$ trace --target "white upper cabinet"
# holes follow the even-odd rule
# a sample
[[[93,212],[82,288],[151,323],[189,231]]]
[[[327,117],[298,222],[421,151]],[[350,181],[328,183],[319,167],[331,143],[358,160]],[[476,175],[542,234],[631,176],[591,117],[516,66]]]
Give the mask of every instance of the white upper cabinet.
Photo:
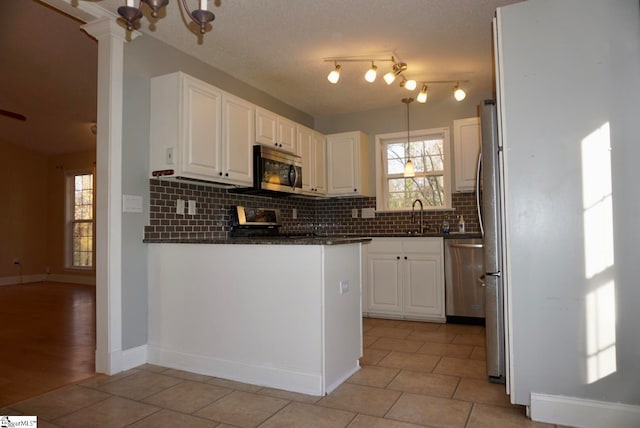
[[[257,143],[282,150],[294,154],[298,154],[296,127],[296,123],[290,120],[264,109],[256,108],[256,126],[255,139]]]
[[[239,184],[252,183],[253,167],[253,161],[252,148],[254,144],[255,131],[254,126],[255,109],[253,104],[230,94],[223,93],[223,140],[222,149],[223,169],[219,175],[223,175],[226,181]]]
[[[223,183],[244,185],[252,183],[252,159],[251,152],[254,134],[254,109],[252,105],[213,86],[180,72],[157,77],[151,79],[150,156],[150,171],[173,171],[162,175],[168,177],[178,177]]]
[[[324,135],[302,125],[298,125],[297,130],[299,149],[300,155],[302,159],[302,191],[307,194],[314,195],[326,195],[326,147]]]
[[[369,172],[369,151],[367,135],[359,130],[337,134],[326,135],[327,151],[327,194],[333,196],[371,196],[371,190]]]
[[[454,120],[453,125],[454,147],[455,175],[455,191],[460,192],[473,192],[476,188],[476,180],[477,166],[480,149],[480,122],[478,116],[466,119]]]

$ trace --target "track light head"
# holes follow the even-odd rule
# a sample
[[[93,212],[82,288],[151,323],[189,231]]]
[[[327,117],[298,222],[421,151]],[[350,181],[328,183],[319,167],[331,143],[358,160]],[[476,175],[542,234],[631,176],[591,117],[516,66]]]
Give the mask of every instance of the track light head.
[[[340,76],[341,67],[336,61],[335,68],[328,74],[327,78],[332,84],[336,84],[339,80]]]
[[[391,71],[385,74],[384,77],[385,82],[389,85],[395,81],[396,77],[406,70],[407,68],[407,64],[403,62],[399,63],[394,63],[394,64]]]
[[[365,79],[367,82],[372,83],[376,80],[377,74],[377,65],[376,67],[373,61],[372,62],[371,68],[365,73]]]
[[[457,82],[453,89],[453,94],[455,99],[459,102],[465,99],[466,95],[466,92],[462,89],[460,88],[458,83]]]
[[[419,93],[416,98],[416,101],[420,103],[425,103],[427,100],[427,95],[428,97],[427,90],[427,85],[425,84],[423,84]]]

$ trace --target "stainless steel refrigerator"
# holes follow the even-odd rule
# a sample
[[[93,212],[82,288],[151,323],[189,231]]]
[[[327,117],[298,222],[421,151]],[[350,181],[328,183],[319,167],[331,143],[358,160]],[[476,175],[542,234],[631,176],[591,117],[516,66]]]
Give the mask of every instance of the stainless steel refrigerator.
[[[484,245],[484,273],[483,280],[485,293],[486,352],[487,372],[490,381],[498,383],[505,383],[505,349],[504,312],[503,261],[502,204],[501,190],[502,176],[502,159],[500,142],[498,136],[496,103],[492,100],[484,100],[480,107],[481,131],[481,153],[478,165],[477,195],[479,216]]]

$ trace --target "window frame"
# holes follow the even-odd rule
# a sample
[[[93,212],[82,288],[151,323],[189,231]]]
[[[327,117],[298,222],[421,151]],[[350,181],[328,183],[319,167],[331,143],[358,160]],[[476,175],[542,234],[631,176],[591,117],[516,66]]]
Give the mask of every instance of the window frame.
[[[95,271],[96,255],[96,180],[95,169],[88,168],[88,169],[69,170],[65,172],[65,226],[64,231],[65,235],[64,240],[64,268],[68,270],[89,272]],[[92,237],[92,261],[91,266],[74,266],[73,261],[73,241],[74,225],[77,223],[91,223]],[[82,175],[92,175],[93,184],[92,193],[92,220],[77,220],[74,218],[75,198],[75,177]]]
[[[411,207],[388,209],[389,194],[388,191],[388,177],[387,168],[386,145],[393,142],[404,139],[406,142],[407,136],[407,132],[395,132],[393,133],[377,134],[375,137],[375,152],[376,160],[375,164],[376,172],[376,211],[381,212],[402,212],[411,211]],[[444,155],[442,173],[443,177],[444,195],[444,204],[438,207],[424,206],[424,211],[443,211],[452,210],[452,188],[451,149],[450,132],[448,127],[433,128],[416,130],[411,130],[410,135],[411,142],[419,141],[425,137],[437,134],[442,135]],[[429,173],[426,175],[441,175]]]

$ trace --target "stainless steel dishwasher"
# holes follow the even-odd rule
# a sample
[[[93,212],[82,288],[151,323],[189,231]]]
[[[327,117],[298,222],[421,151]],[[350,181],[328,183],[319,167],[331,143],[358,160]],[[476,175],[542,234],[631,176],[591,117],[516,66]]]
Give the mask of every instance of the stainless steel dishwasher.
[[[485,317],[484,290],[479,279],[484,274],[483,261],[483,239],[445,239],[445,283],[446,315],[448,321],[455,321],[468,322],[479,321]]]

